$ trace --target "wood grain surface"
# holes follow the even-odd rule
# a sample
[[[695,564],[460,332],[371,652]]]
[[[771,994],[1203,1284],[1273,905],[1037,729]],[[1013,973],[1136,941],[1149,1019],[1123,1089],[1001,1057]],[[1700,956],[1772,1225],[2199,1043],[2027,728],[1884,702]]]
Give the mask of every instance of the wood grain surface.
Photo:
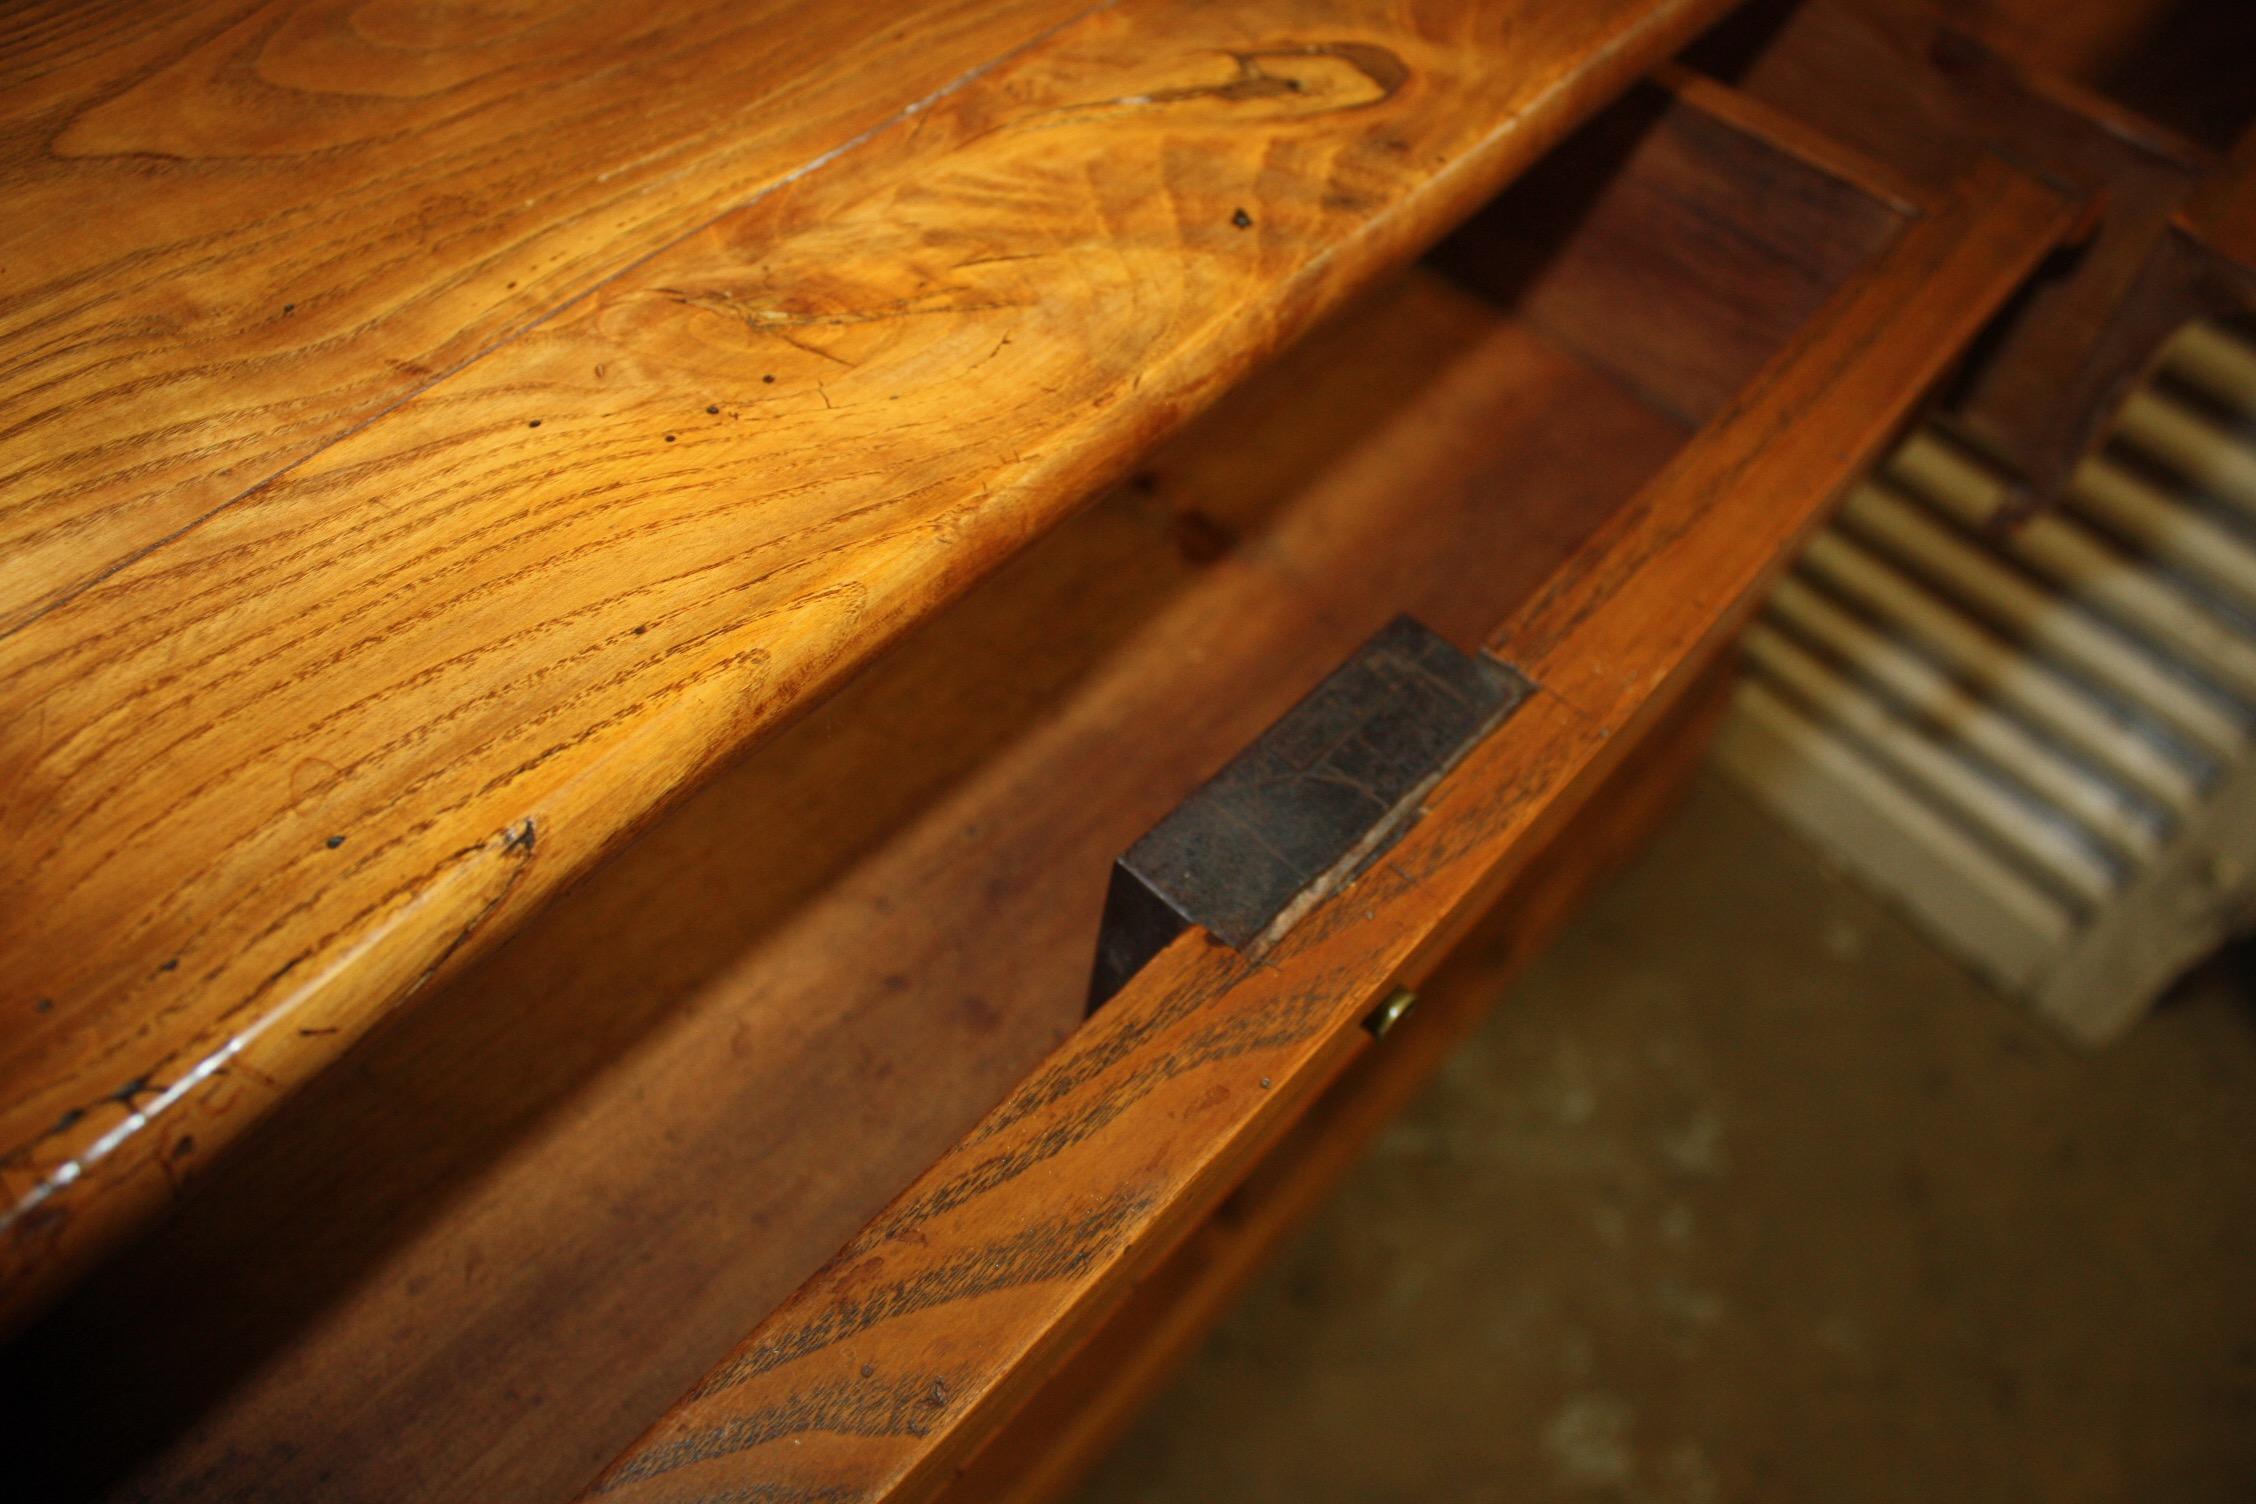
[[[1498,221],[1516,227],[1510,263],[1475,265],[1485,297],[1421,273],[1303,341],[1142,464],[1129,485],[1053,532],[652,828],[476,965],[370,1039],[218,1163],[193,1174],[182,1211],[15,1344],[0,1377],[58,1497],[437,1499],[569,1494],[964,1132],[1078,1024],[1109,860],[1389,617],[1405,610],[1471,645],[1544,585],[1691,436],[1637,373],[1665,365],[1708,322],[1757,370],[1751,327],[1783,346],[1821,299],[1879,252],[1866,214],[1827,195],[1795,156],[1715,134],[1708,114],[1659,96],[1624,101],[1486,209],[1438,260],[1471,265]],[[1564,340],[1621,281],[1584,264],[1622,254],[1610,195],[1559,197],[1560,178],[1612,178],[1629,204],[1673,197],[1720,242],[1782,272],[1710,298],[1700,266],[1657,261],[1681,316],[1612,330],[1599,364]],[[1836,214],[1768,216],[1782,195]]]
[[[954,84],[965,74],[1091,6],[1091,0],[921,0],[915,7],[667,0],[631,5],[432,7],[369,0],[100,7],[75,3],[11,6],[0,24],[0,173],[11,208],[0,241],[6,296],[0,300],[0,631],[7,631],[261,487],[326,443],[384,413],[576,296]]]
[[[1994,161],[1979,162],[1950,200],[1914,224],[1558,575],[1496,637],[1505,656],[1533,667],[1545,688],[1437,787],[1423,821],[1357,883],[1326,901],[1256,965],[1194,933],[1177,942],[799,1291],[604,1476],[591,1498],[660,1501],[778,1498],[920,1498],[935,1489],[1153,1259],[1201,1218],[1355,1053],[1360,1019],[1382,989],[1431,965],[1559,823],[1585,799],[1720,643],[1836,489],[1877,451],[1914,398],[2074,222],[2074,205]]]
[[[1543,840],[1541,849],[1435,974],[1420,982],[1412,1014],[1356,1059],[1211,1215],[1128,1291],[1103,1321],[935,1497],[947,1504],[1047,1504],[1064,1498],[1107,1453],[1284,1243],[1319,1207],[1381,1129],[1409,1107],[1432,1076],[1505,997],[1512,982],[1538,956],[1594,885],[1632,857],[1688,789],[1700,766],[1737,674],[1734,660],[1714,664],[1567,823]]]
[[[0,1008],[0,1311],[29,1310],[207,1157],[411,994],[466,962],[684,789],[1056,521],[1137,453],[1352,290],[1409,255],[1715,13],[1722,0],[1466,6],[1299,0],[1235,7],[1124,0],[1040,33],[1056,9],[941,11],[842,52],[854,8],[803,4],[773,13],[806,46],[762,56],[739,11],[604,7],[563,42],[537,27],[370,65],[310,10],[83,29],[67,13],[28,12],[11,54],[28,89],[13,169],[86,233],[120,303],[78,314],[72,293],[6,347],[19,359],[63,345],[34,387],[78,394],[62,417],[9,429],[8,464],[61,496],[18,534],[63,537],[7,598],[33,608],[0,643]],[[299,239],[178,242],[184,210],[133,218],[147,181],[151,203],[248,203],[302,182]],[[356,251],[309,226],[385,175],[380,158],[421,185],[361,205],[374,238]],[[618,58],[636,112],[672,121],[649,136],[573,90],[594,56]],[[415,41],[427,12],[347,11],[351,37]],[[216,257],[249,289],[203,324],[198,279]],[[705,130],[694,101],[708,84],[753,112]],[[351,337],[332,361],[261,366],[267,353]],[[704,81],[694,40],[709,33],[736,71]],[[453,164],[447,131],[471,117],[470,158]],[[371,385],[365,371],[397,357],[417,367]],[[523,161],[543,149],[568,156],[550,176]],[[205,157],[176,174],[165,140]],[[291,405],[344,379],[349,397]],[[339,76],[371,92],[328,103]],[[398,223],[437,204],[429,233]]]
[[[1507,295],[1518,313],[1659,409],[1695,426],[1716,415],[1854,272],[1862,269],[1899,229],[1909,204],[1898,206],[1805,159],[1799,136],[1792,152],[1712,109],[1721,103],[1750,120],[1749,103],[1736,92],[1680,72],[1674,85],[1642,85],[1523,178],[1511,196],[1481,212],[1442,249],[1443,264],[1462,281]],[[1560,255],[1558,225],[1573,225],[1572,255]]]
[[[1550,689],[1602,724],[1630,724],[1645,714],[1666,678],[1725,642],[1816,520],[1825,495],[1804,506],[1781,506],[1779,492],[1796,493],[1815,472],[1846,482],[1902,426],[1906,391],[1920,392],[2048,253],[2078,226],[2082,204],[1986,155],[1972,164],[1949,204],[1930,213],[1892,249],[1878,269],[1839,296],[1810,336],[1776,360],[1658,476],[1640,503],[1615,515],[1603,545],[1581,551],[1508,624],[1497,641]]]
[[[1110,860],[1397,610],[1475,644],[1683,443],[1688,432],[1482,299],[1421,274],[1302,343],[1141,465],[1132,483],[1070,520],[634,840],[495,951],[373,1037],[190,1183],[180,1213],[106,1266],[0,1357],[0,1404],[24,1423],[23,1461],[69,1498],[474,1500],[568,1498],[1079,1024]]]
[[[1689,57],[1745,93],[1880,161],[1929,192],[1946,191],[1972,156],[1991,150],[2087,197],[2092,213],[2082,245],[2044,269],[1952,382],[1944,403],[1953,430],[2025,480],[2034,500],[2054,500],[2153,349],[2125,351],[2119,317],[2204,161],[2203,152],[2065,80],[2033,68],[2024,54],[2000,53],[1958,28],[1970,16],[1920,0],[1761,0],[1704,40]]]

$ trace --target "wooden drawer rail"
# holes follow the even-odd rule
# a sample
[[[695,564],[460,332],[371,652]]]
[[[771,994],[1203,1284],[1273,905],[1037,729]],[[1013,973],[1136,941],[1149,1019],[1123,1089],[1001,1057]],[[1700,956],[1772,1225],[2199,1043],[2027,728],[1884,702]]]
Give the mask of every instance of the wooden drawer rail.
[[[1167,949],[955,1149],[938,1162],[603,1475],[590,1497],[622,1501],[713,1501],[757,1495],[916,1499],[936,1489],[1155,1257],[1201,1219],[1369,1042],[1359,1023],[1385,989],[1417,981],[1508,882],[1544,832],[1565,821],[1733,631],[1782,557],[1815,522],[1836,489],[1877,453],[1925,387],[2077,219],[2077,205],[1993,160],[1985,160],[1851,285],[1554,580],[1490,644],[1544,687],[1432,792],[1424,818],[1378,866],[1321,904],[1257,965],[1194,931]]]
[[[1373,1137],[1404,1109],[1568,919],[1590,888],[1635,853],[1686,790],[1699,769],[1736,677],[1734,658],[1720,658],[1633,754],[1512,881],[1495,907],[1417,992],[1413,1012],[1356,1060],[1207,1220],[1150,1269],[938,1496],[951,1504],[1046,1504],[1064,1497],[1105,1454],[1283,1241],[1315,1210]]]

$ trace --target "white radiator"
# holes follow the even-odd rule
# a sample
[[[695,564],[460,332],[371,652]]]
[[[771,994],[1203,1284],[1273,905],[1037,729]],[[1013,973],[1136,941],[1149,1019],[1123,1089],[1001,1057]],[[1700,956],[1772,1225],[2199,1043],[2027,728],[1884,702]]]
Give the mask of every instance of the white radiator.
[[[2016,524],[2006,514],[2011,488],[1969,453],[1933,429],[1917,431],[1852,491],[1835,521],[1781,584],[1746,640],[1747,670],[1718,745],[1720,767],[1839,866],[1999,988],[2024,997],[2078,1038],[2097,1043],[2126,1028],[2185,967],[2256,921],[2256,385],[2256,344],[2213,324],[2184,330],[2075,477],[2065,505]]]

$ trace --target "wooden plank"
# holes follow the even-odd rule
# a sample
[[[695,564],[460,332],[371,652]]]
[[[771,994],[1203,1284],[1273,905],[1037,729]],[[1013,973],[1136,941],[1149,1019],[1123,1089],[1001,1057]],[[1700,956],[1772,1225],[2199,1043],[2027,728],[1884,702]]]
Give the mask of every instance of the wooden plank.
[[[1141,467],[1131,485],[1043,541],[649,832],[474,968],[368,1041],[233,1155],[175,1162],[193,1186],[181,1215],[20,1340],[5,1372],[39,1462],[65,1497],[540,1498],[575,1488],[990,1107],[1079,1021],[1104,873],[1109,860],[1391,614],[1408,610],[1463,644],[1481,640],[1683,444],[1689,431],[1493,304],[1423,274],[1300,345]],[[1679,187],[1725,222],[1761,201],[1692,176]],[[1576,225],[1560,224],[1554,261],[1607,252]],[[1731,157],[1743,172],[1798,171],[1758,153]],[[387,1383],[363,1382],[369,1352],[385,1354]],[[1603,131],[1560,148],[1584,159]]]
[[[177,535],[62,599],[0,643],[7,868],[0,889],[0,993],[11,1013],[0,1060],[1,1304],[20,1313],[165,1196],[185,1143],[208,1155],[437,975],[454,971],[719,762],[802,707],[1034,536],[1328,307],[1418,249],[1722,7],[1722,0],[1658,0],[1401,11],[1379,0],[1278,0],[1250,9],[1124,0],[890,124],[851,154],[798,174]]]
[[[1805,120],[1740,89],[1727,86],[1674,60],[1656,70],[1652,80],[1689,106],[1795,158],[1823,174],[1854,186],[1868,197],[1902,215],[1918,214],[1935,198],[1936,186],[1904,172],[1888,161],[1844,144],[1816,129]]]
[[[1510,659],[1541,664],[1541,692],[1435,790],[1425,819],[1364,879],[1321,905],[1256,966],[1192,934],[1167,951],[775,1314],[605,1475],[592,1497],[677,1501],[830,1490],[837,1498],[920,1497],[936,1487],[1161,1251],[1202,1218],[1355,1053],[1361,1017],[1381,990],[1430,966],[1604,777],[1678,684],[1710,661],[1771,570],[1899,419],[1916,393],[2074,221],[2060,196],[1994,162],[1982,162],[1952,204],[1912,226],[1868,276],[1840,295],[1725,417],[1700,435],[1498,639]]]
[[[1361,1047],[1359,1020],[1375,987],[1415,966],[1409,950],[1437,916],[1422,862],[1443,832],[1466,838],[1464,788],[1452,787],[1391,859],[1300,925],[1259,972],[1195,932],[1168,950],[782,1307],[605,1475],[589,1497],[705,1501],[743,1490],[832,1491],[841,1499],[925,1497],[1101,1313],[1147,1260],[1182,1237],[1314,1101]],[[1488,829],[1507,847],[1529,838],[1548,801],[1528,796],[1599,756],[1606,739],[1553,696],[1523,705],[1466,772],[1508,760],[1526,783],[1481,789]]]
[[[769,1],[655,0],[646,4],[468,12],[207,0],[167,8],[14,5],[0,29],[0,172],[11,210],[0,240],[8,294],[0,304],[0,633],[256,491],[329,441],[375,418],[654,251],[769,190],[1090,6],[1088,0],[923,0],[913,9]]]
[[[1418,990],[1418,1006],[1377,1048],[1367,1048],[1220,1207],[1125,1296],[1116,1310],[948,1484],[939,1497],[949,1504],[1042,1504],[1067,1497],[1192,1352],[1281,1244],[1318,1208],[1380,1129],[1410,1105],[1434,1073],[1501,1000],[1507,988],[1558,932],[1591,887],[1628,859],[1689,787],[1724,708],[1733,675],[1725,659],[1662,721],[1574,820],[1552,836],[1471,937]]]

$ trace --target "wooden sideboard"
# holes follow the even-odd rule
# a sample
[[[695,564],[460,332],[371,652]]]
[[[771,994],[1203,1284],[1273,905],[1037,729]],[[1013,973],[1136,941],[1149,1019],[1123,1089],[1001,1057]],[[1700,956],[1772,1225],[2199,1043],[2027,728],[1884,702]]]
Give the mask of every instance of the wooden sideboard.
[[[1396,4],[1372,0],[940,0],[910,8],[658,0],[554,12],[210,3],[156,13],[28,6],[0,24],[9,216],[0,291],[0,1010],[0,1309],[23,1468],[59,1498],[660,1500],[1052,1497],[1608,860],[1633,844],[1692,766],[1736,627],[1836,494],[1954,371],[1969,426],[2040,457],[2068,431],[2015,425],[2011,383],[2070,366],[2099,393],[2129,336],[2090,331],[2065,354],[1993,325],[2057,249],[2108,227],[2102,189],[1943,114],[1887,131],[1844,128],[1793,57],[1837,48],[1838,4],[1671,60],[1730,8],[1720,0]],[[1109,863],[1389,620],[1402,613],[1523,673],[1534,693],[1422,795],[1397,840],[1254,956],[1188,931],[1092,1015],[1083,1011]],[[2105,122],[2005,71],[1957,70],[2015,105],[2014,138],[2086,149]],[[2216,163],[2187,158],[2140,212],[2165,227]],[[1427,1003],[1380,1040],[1364,1021],[1405,987]]]

